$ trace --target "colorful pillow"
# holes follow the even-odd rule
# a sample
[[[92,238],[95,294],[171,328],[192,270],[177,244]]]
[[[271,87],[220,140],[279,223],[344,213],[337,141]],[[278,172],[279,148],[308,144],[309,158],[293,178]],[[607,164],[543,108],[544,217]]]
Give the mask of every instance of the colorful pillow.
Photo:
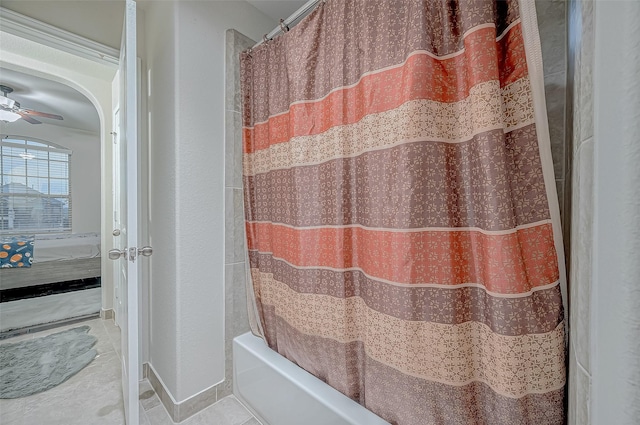
[[[31,267],[33,260],[33,253],[35,236],[16,236],[14,237],[6,237],[0,239],[0,268],[16,268]]]

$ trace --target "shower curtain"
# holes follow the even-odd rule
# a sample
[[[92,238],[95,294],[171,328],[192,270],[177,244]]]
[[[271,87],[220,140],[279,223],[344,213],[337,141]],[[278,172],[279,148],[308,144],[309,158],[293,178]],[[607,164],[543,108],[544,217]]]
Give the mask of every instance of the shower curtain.
[[[562,258],[558,211],[543,97],[539,98],[541,56],[533,2],[468,0],[326,0],[289,32],[242,54],[243,156],[246,226],[255,330],[273,349],[391,423],[401,425],[454,424],[562,424],[565,377],[564,311],[561,292]]]

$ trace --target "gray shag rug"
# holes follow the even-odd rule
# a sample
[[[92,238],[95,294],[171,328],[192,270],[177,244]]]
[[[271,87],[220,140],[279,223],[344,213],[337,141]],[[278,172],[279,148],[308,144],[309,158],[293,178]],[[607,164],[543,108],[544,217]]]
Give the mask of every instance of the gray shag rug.
[[[46,336],[14,343],[0,344],[0,399],[10,399],[22,397],[38,393],[54,387],[65,381],[88,365],[95,357],[97,352],[92,348],[98,338],[88,334],[90,326],[82,326]]]

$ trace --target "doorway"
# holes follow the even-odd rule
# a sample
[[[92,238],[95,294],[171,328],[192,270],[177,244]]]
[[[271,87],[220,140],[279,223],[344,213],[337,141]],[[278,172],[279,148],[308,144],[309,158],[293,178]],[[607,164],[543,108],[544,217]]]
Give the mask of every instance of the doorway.
[[[112,81],[118,66],[112,59],[117,63],[117,53],[110,58],[102,53],[95,55],[105,60],[95,61],[86,57],[86,46],[80,46],[80,55],[72,55],[62,50],[31,41],[13,33],[3,31],[0,35],[3,47],[3,56],[1,65],[70,85],[88,97],[97,109],[100,121],[100,152],[101,158],[99,166],[93,169],[101,175],[100,189],[96,190],[100,193],[100,231],[103,236],[101,244],[101,272],[104,284],[101,293],[101,316],[111,319],[115,316],[115,309],[113,285],[113,263],[109,262],[106,253],[112,246],[113,177],[112,168],[112,109],[113,99],[117,98],[117,90],[112,90]],[[106,340],[99,338],[97,346],[99,353],[97,358],[104,359],[113,356],[118,363],[121,357],[119,332],[116,327],[96,326],[96,332],[102,333]],[[105,410],[94,413],[100,417],[119,413],[122,400],[120,377],[117,373],[118,383],[118,402],[107,406],[102,406]],[[95,326],[109,322],[94,322]],[[60,406],[55,407],[62,412]]]

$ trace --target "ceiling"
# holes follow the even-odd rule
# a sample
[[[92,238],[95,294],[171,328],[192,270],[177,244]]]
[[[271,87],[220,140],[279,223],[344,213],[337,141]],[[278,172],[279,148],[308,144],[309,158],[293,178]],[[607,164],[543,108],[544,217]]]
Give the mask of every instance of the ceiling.
[[[124,11],[124,0],[0,0],[0,6],[30,17],[116,49],[119,49]],[[304,4],[307,0],[246,0],[252,5],[274,20],[274,26],[281,18],[285,19]],[[139,3],[143,5],[144,1]]]
[[[0,6],[14,11],[111,47],[119,49],[122,26],[122,17],[124,13],[124,0],[0,0]],[[17,101],[24,108],[61,115],[65,119],[61,121],[42,118],[43,123],[91,131],[99,131],[99,118],[96,110],[89,100],[77,91],[60,83],[6,69],[0,68],[0,83],[14,88],[14,92],[8,96]],[[285,19],[307,2],[304,0],[246,0],[252,5],[274,20],[274,27],[281,18]]]
[[[100,128],[98,113],[95,107],[86,97],[76,90],[64,84],[0,67],[0,84],[8,86],[15,90],[8,97],[20,103],[22,108],[60,115],[65,119],[61,121],[48,118],[34,117],[44,123],[93,132],[99,132]],[[10,122],[6,128],[11,129]]]
[[[5,8],[83,37],[119,50],[124,12],[125,0],[0,0],[0,6]]]
[[[288,17],[306,3],[306,0],[246,0],[252,5],[277,22]]]

